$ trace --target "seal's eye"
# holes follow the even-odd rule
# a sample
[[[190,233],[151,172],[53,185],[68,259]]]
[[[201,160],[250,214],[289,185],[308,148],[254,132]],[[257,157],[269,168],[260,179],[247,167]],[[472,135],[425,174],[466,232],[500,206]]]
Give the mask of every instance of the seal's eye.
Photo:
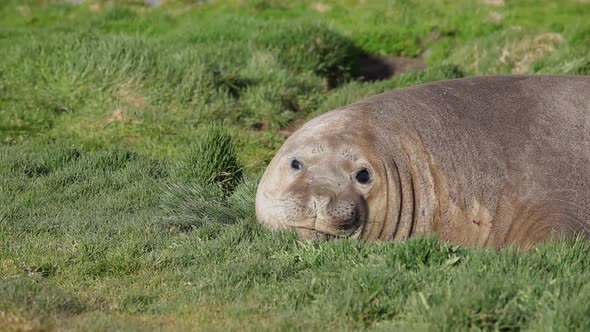
[[[355,177],[358,182],[362,184],[366,184],[370,182],[371,180],[371,176],[368,170],[364,168],[362,169],[356,173]]]
[[[298,159],[293,159],[291,162],[291,168],[297,170],[301,170],[303,167],[302,163],[297,160]]]

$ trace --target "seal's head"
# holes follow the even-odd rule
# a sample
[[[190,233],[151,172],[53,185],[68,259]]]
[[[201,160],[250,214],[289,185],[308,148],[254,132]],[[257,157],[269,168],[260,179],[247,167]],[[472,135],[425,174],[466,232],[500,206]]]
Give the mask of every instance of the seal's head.
[[[350,111],[341,110],[325,114],[307,123],[287,140],[277,153],[266,170],[259,185],[256,198],[256,213],[259,221],[272,229],[293,229],[303,238],[318,239],[341,237],[364,238],[378,238],[386,216],[387,184],[387,177],[384,163],[379,159],[372,133],[367,123]]]

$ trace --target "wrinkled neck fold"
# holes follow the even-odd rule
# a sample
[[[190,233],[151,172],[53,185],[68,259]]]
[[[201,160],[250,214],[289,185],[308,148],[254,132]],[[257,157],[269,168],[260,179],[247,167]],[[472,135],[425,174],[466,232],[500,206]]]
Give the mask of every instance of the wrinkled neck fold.
[[[440,206],[437,193],[440,189],[437,183],[437,171],[426,148],[417,131],[412,136],[407,133],[397,132],[404,135],[403,140],[398,137],[397,142],[405,142],[401,144],[396,144],[395,152],[387,159],[388,205],[386,219],[379,238],[386,240],[403,240],[416,236],[428,236],[435,232],[440,219]]]

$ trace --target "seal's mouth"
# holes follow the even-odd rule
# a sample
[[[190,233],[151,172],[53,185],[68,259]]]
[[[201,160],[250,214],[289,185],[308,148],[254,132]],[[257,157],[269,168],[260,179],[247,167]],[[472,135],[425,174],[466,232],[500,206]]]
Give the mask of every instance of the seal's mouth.
[[[345,232],[335,230],[331,233],[332,229],[323,230],[319,230],[315,227],[297,226],[288,226],[296,232],[303,238],[315,240],[320,240],[343,239],[350,238],[355,239],[359,238],[362,231],[360,216],[358,216],[354,222],[352,227]]]
[[[338,236],[322,232],[314,229],[299,227],[294,227],[294,229],[299,236],[305,239],[316,240],[329,240],[339,238]]]
[[[366,216],[359,207],[354,207],[353,212],[343,216],[342,210],[336,209],[335,216],[327,211],[320,211],[316,208],[305,211],[305,215],[300,215],[299,218],[295,217],[289,219],[282,222],[278,222],[278,228],[287,229],[294,231],[303,239],[314,239],[323,240],[327,239],[350,238],[356,239],[360,238],[365,222]]]

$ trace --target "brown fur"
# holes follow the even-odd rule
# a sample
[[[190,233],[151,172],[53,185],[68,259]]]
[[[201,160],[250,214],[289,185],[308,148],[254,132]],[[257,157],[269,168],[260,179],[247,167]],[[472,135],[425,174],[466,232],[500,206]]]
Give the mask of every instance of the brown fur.
[[[352,236],[363,239],[399,239],[434,234],[452,243],[494,247],[511,246],[528,247],[555,235],[590,234],[590,76],[490,76],[434,82],[381,94],[325,114],[309,122],[287,140],[263,176],[257,195],[257,215],[260,221],[273,228],[293,228],[305,237],[319,238]],[[362,163],[369,165],[374,177],[370,189],[355,182],[354,175]],[[306,166],[301,172],[289,173],[288,158],[301,158]],[[284,202],[296,202],[304,213],[286,210]],[[308,202],[327,195],[331,197],[323,207]],[[334,211],[348,204],[349,211],[333,219]],[[308,224],[305,229],[298,228],[305,212]],[[353,230],[350,225],[356,222],[361,224]],[[285,226],[286,218],[293,221]]]

